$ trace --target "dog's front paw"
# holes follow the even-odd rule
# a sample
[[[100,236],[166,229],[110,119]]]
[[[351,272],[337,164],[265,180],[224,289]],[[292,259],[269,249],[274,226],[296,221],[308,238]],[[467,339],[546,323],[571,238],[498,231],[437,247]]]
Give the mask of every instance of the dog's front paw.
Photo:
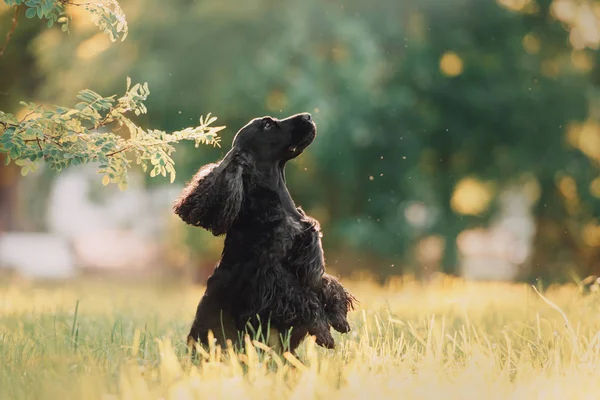
[[[327,331],[327,333],[316,335],[316,344],[322,347],[329,349],[334,349],[335,347],[335,342],[329,331]]]
[[[309,334],[314,335],[316,339],[316,344],[327,349],[331,349],[335,348],[335,342],[331,334],[329,326],[325,321],[320,321],[314,328],[313,330],[309,331]]]

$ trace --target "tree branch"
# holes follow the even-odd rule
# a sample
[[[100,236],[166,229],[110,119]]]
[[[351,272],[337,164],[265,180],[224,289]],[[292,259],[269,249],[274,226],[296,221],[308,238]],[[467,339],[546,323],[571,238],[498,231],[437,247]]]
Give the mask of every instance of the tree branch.
[[[15,8],[15,12],[14,12],[12,21],[12,25],[10,29],[7,33],[5,38],[5,42],[0,50],[0,57],[2,57],[10,41],[12,36],[17,28],[18,14],[20,10],[21,5],[17,5]]]
[[[19,122],[19,124],[20,124],[26,121],[26,119],[37,112],[42,106],[38,106],[33,110],[31,111],[22,118]]]
[[[80,3],[75,3],[67,1],[63,3],[73,6],[82,6],[93,5],[97,5],[97,4],[92,2]]]
[[[115,155],[116,154],[121,153],[121,152],[129,150],[132,146],[130,146],[128,145],[116,151],[106,154],[106,157],[110,157]]]
[[[96,130],[101,127],[105,126],[105,125],[110,122],[108,121],[111,116],[112,111],[113,113],[114,107],[111,107],[108,111],[104,118],[93,127],[92,130]]]

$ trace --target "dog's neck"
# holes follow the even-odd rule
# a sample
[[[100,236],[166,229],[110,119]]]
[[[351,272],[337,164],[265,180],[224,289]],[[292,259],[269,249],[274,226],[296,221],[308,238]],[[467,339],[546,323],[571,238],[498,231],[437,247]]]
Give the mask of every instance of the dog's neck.
[[[276,193],[280,200],[283,208],[286,212],[299,219],[303,217],[301,213],[298,210],[290,194],[286,184],[285,175],[285,163],[282,163],[278,165],[270,165],[260,169],[261,183]]]

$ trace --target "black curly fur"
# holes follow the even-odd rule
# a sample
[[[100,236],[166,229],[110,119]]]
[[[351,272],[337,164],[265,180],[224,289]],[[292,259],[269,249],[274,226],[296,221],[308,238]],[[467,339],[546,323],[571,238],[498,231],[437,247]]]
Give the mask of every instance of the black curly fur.
[[[220,163],[210,164],[201,168],[174,204],[174,210],[186,223],[204,228],[216,235],[226,234],[222,258],[208,281],[205,293],[199,304],[189,337],[205,344],[208,330],[212,331],[219,343],[224,344],[226,339],[236,340],[248,324],[256,328],[260,322],[268,321],[280,333],[292,330],[289,346],[292,352],[307,334],[315,335],[319,345],[329,348],[334,348],[334,341],[329,329],[330,325],[339,332],[345,333],[350,330],[346,317],[348,311],[354,307],[355,299],[333,276],[326,275],[319,223],[294,205],[285,183],[284,167],[287,161],[299,155],[312,142],[317,132],[309,114],[299,114],[282,120],[267,117],[253,120],[239,131],[234,140],[232,148]]]

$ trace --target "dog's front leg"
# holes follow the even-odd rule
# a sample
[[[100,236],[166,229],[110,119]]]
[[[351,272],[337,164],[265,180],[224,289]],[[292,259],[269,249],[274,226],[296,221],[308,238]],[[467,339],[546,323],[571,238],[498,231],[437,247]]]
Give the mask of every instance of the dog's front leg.
[[[328,321],[335,330],[341,333],[348,333],[351,329],[347,319],[347,313],[354,308],[357,301],[354,296],[347,291],[338,281],[335,277],[327,274],[323,274],[323,286],[319,292],[320,301],[323,303]]]

